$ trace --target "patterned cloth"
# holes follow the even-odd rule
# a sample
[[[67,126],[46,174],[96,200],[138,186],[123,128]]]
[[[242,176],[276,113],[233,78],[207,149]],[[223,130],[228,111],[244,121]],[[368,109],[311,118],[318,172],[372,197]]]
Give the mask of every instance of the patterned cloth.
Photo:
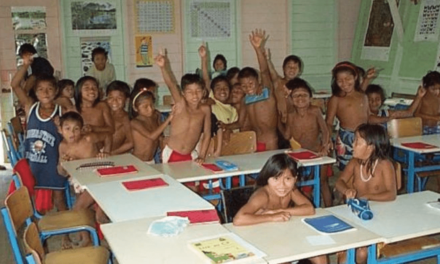
[[[340,126],[336,140],[336,154],[339,164],[338,166],[340,171],[343,171],[350,160],[352,159],[353,155],[353,145],[355,133],[352,131],[346,130],[341,127]]]
[[[423,129],[423,135],[429,135],[436,134],[440,134],[440,125],[438,125],[434,127],[428,126],[424,126]]]

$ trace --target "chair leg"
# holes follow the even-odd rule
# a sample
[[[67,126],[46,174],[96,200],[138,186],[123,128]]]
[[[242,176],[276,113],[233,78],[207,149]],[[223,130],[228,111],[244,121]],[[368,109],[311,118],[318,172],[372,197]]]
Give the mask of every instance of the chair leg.
[[[20,253],[20,248],[18,244],[17,238],[13,229],[13,227],[8,213],[6,208],[1,208],[1,212],[8,236],[12,249],[13,254],[17,264],[24,264],[24,263],[21,252]]]
[[[70,186],[69,181],[66,181],[65,188],[66,203],[69,210],[70,208],[70,211],[73,207],[73,201],[70,190]]]

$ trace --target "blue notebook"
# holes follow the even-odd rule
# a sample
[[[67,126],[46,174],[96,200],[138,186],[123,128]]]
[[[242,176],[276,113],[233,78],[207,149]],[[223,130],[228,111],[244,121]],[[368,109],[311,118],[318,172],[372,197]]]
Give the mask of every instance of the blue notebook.
[[[224,160],[219,160],[215,161],[215,163],[217,166],[221,168],[225,171],[234,171],[238,170],[238,169],[237,165],[228,161]]]
[[[267,100],[269,97],[269,89],[267,88],[263,88],[262,93],[259,95],[246,95],[245,98],[245,104],[250,104],[265,100]]]
[[[355,230],[356,229],[352,226],[333,215],[327,215],[325,216],[318,217],[312,218],[306,218],[302,219],[304,223],[308,224],[310,226],[316,230],[320,233],[325,234],[332,234],[342,232]]]

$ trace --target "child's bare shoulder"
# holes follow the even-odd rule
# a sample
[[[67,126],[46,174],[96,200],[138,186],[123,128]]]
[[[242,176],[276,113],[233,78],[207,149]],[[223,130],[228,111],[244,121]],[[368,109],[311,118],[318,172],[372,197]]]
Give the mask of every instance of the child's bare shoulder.
[[[321,115],[322,117],[322,112],[320,107],[314,105],[310,105],[308,109],[308,112],[313,114],[316,115]]]
[[[108,110],[110,109],[107,103],[103,101],[101,101],[97,103],[96,107],[104,110]]]

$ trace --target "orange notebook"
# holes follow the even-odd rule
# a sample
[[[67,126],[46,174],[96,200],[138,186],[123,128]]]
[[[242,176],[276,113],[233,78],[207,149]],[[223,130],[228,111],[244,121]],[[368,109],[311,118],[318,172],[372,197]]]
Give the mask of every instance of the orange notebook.
[[[305,150],[307,151],[295,152],[287,152],[287,154],[291,157],[296,160],[312,160],[318,159],[322,158],[315,153],[311,151],[309,151]]]
[[[415,149],[430,149],[437,148],[439,147],[429,144],[428,144],[421,142],[412,142],[410,143],[403,143],[400,145],[407,147]]]
[[[123,174],[132,173],[138,172],[138,171],[135,166],[131,165],[126,165],[128,166],[117,166],[106,168],[101,168],[97,169],[97,173],[98,173],[100,177],[115,176]]]
[[[129,181],[122,182],[122,183],[127,190],[132,191],[140,190],[158,187],[167,186],[168,186],[168,182],[167,184],[162,178],[154,178],[152,179],[145,179],[141,180]]]
[[[215,209],[212,209],[208,210],[201,210],[183,211],[167,212],[167,216],[172,216],[187,217],[189,220],[191,224],[202,223],[219,223],[220,221],[216,210]]]

